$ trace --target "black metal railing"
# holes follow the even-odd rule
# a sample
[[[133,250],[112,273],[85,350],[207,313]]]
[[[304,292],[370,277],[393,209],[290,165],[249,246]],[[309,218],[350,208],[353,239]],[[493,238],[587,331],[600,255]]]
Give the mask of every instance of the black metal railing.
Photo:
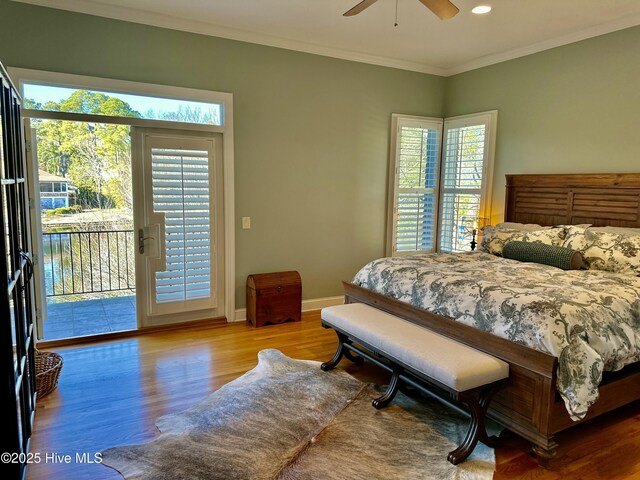
[[[135,290],[134,252],[135,248],[133,230],[112,230],[106,231],[95,230],[91,231],[43,232],[44,264],[46,293],[47,297],[66,295],[128,290]]]

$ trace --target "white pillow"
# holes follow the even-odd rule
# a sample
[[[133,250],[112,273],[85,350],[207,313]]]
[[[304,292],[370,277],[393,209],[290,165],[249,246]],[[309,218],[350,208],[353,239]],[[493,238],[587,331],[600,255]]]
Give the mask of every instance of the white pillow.
[[[579,251],[583,255],[585,263],[589,269],[606,271],[640,276],[640,234],[635,235],[629,234],[614,233],[598,228],[589,228],[569,227],[563,246]]]

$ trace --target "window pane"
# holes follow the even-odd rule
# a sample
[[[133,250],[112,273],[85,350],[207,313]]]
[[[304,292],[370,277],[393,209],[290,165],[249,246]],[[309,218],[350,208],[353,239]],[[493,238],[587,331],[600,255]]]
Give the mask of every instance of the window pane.
[[[434,130],[412,127],[402,127],[400,133],[399,172],[399,188],[434,188],[436,179],[438,146],[438,132]]]
[[[215,125],[222,125],[221,104],[191,101],[112,92],[104,92],[35,84],[24,84],[23,90],[25,101],[25,108],[39,110],[90,114],[180,122]]]
[[[162,212],[165,216],[166,271],[156,272],[156,303],[162,303],[186,301],[211,297],[212,281],[211,275],[212,251],[210,197],[211,180],[209,172],[210,154],[206,151],[152,148],[151,155],[153,208],[155,212]]]
[[[400,193],[398,200],[398,213],[396,229],[396,251],[422,251],[433,249],[435,214],[435,193],[413,195]]]
[[[482,176],[484,160],[485,125],[479,125],[470,127],[456,128],[448,131],[445,155],[444,184],[445,188],[466,188],[480,189],[482,185]]]
[[[396,160],[397,170],[396,186],[397,190],[394,240],[395,252],[422,251],[428,251],[433,249],[436,211],[436,190],[440,132],[436,129],[411,126],[401,126],[399,130],[398,151]]]
[[[41,210],[47,210],[52,209],[54,208],[53,203],[53,198],[49,197],[41,197],[40,206],[41,204]]]
[[[485,160],[485,140],[486,126],[482,124],[457,128],[450,128],[447,133],[444,157],[443,189],[440,234],[440,250],[449,252],[466,251],[471,250],[471,243],[475,226],[480,213],[481,198]]]
[[[454,252],[467,251],[471,250],[472,233],[478,217],[481,196],[480,193],[474,194],[465,194],[449,193],[445,192],[443,196],[442,205],[442,220],[440,234],[441,246],[441,250]]]

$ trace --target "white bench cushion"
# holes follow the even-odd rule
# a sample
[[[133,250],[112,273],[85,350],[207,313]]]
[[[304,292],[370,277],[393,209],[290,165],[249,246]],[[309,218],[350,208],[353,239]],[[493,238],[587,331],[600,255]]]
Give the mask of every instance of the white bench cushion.
[[[491,383],[509,377],[509,365],[496,358],[375,308],[361,303],[355,303],[322,308],[321,317],[325,323],[357,338],[373,347],[381,354],[396,360],[460,392]]]

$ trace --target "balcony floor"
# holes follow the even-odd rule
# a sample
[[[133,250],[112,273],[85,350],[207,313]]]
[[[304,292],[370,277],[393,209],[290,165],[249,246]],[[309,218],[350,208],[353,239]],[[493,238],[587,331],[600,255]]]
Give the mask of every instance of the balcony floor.
[[[44,340],[52,340],[137,329],[136,316],[135,295],[127,295],[113,298],[91,298],[84,300],[47,303],[48,318],[44,323]]]

